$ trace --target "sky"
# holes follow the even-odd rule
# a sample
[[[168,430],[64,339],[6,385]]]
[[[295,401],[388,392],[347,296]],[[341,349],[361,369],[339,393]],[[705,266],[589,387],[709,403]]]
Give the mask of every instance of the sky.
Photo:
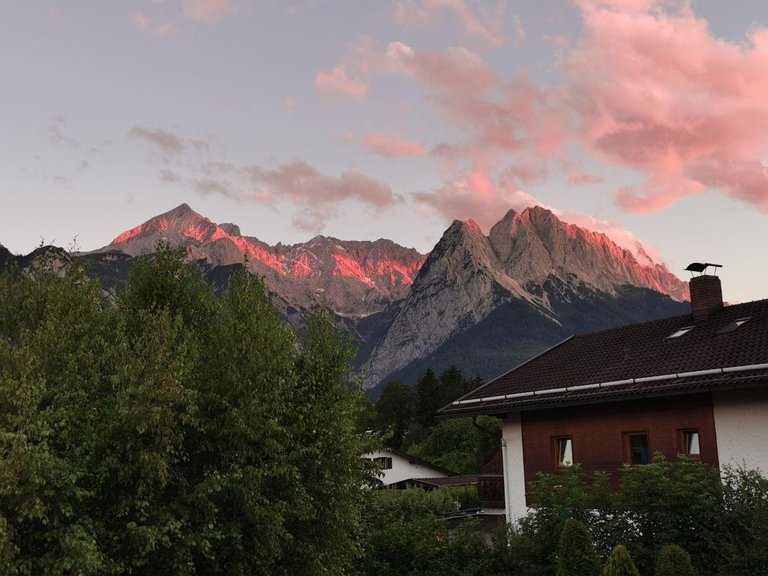
[[[120,233],[184,202],[217,223],[238,223],[243,233],[273,244],[303,242],[318,234],[345,239],[372,240],[383,237],[428,253],[453,219],[473,219],[486,231],[509,210],[542,204],[565,221],[603,232],[646,262],[646,255],[686,279],[685,265],[697,260],[722,264],[724,298],[735,303],[768,297],[768,3],[763,0],[489,0],[309,0],[302,2],[279,0],[30,0],[5,3],[0,27],[0,243],[15,253],[27,253],[42,243],[89,251],[107,244]]]

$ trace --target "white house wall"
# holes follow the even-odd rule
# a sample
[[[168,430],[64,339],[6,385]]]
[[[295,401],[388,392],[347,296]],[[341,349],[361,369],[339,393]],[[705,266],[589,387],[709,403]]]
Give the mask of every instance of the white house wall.
[[[520,413],[511,413],[504,418],[502,426],[502,450],[504,473],[504,486],[506,517],[508,523],[516,523],[527,514],[528,510],[526,505],[525,492],[525,482],[523,453],[522,430]]]
[[[400,454],[383,449],[365,455],[365,458],[372,459],[380,457],[387,457],[392,458],[392,469],[382,470],[379,478],[384,485],[393,484],[405,480],[416,478],[427,478],[446,477],[447,474],[429,466],[411,461]]]
[[[721,467],[729,465],[760,471],[764,476],[768,475],[768,390],[755,388],[713,393],[713,406],[715,427],[716,431],[719,463]]]

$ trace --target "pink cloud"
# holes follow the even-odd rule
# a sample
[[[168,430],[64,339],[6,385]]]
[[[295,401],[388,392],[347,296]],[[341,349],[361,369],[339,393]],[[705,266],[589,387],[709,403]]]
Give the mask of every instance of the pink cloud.
[[[577,0],[583,19],[583,33],[573,45],[566,37],[546,39],[559,48],[561,84],[544,88],[522,74],[507,80],[499,76],[479,55],[463,47],[441,51],[416,49],[397,41],[380,51],[367,39],[354,46],[346,64],[337,66],[341,79],[353,78],[363,86],[375,75],[395,75],[412,79],[422,87],[426,97],[462,135],[457,141],[438,144],[431,154],[442,159],[446,183],[441,189],[415,194],[417,201],[448,218],[473,218],[482,224],[491,222],[522,197],[519,188],[545,178],[552,162],[566,169],[572,186],[602,182],[600,175],[582,173],[568,157],[576,149],[576,158],[587,152],[609,165],[629,169],[645,176],[645,182],[634,188],[623,187],[615,192],[615,202],[629,213],[664,209],[680,199],[712,188],[768,211],[768,79],[768,30],[754,27],[741,43],[726,42],[711,35],[706,21],[695,15],[687,1],[665,0]],[[459,3],[425,1],[400,4],[419,17],[450,9],[453,15]],[[634,251],[627,236],[620,244]],[[623,235],[615,231],[609,234],[616,241]]]
[[[420,144],[402,139],[394,139],[378,134],[367,134],[362,141],[365,147],[382,156],[392,158],[410,156],[425,156],[427,152]]]
[[[476,11],[463,0],[402,0],[395,5],[393,17],[398,24],[409,27],[428,27],[441,24],[445,13],[451,14],[458,22],[466,34],[480,39],[485,43],[492,46],[499,46],[505,43],[507,39],[503,29],[504,4],[500,3],[495,6],[479,6]],[[522,28],[518,18],[515,22],[516,32],[520,36]]]
[[[768,210],[768,180],[760,162],[768,149],[768,76],[759,72],[768,68],[768,31],[763,28],[752,29],[743,43],[730,43],[712,36],[705,21],[694,14],[687,2],[656,2],[649,0],[580,0],[585,29],[584,40],[564,60],[566,103],[576,118],[580,140],[610,163],[632,168],[649,176],[640,190],[619,189],[615,198],[624,210],[640,212],[663,209],[682,197],[713,188]]]
[[[182,11],[185,17],[200,22],[209,24],[213,23],[223,16],[231,13],[235,10],[231,0],[182,0]]]
[[[174,30],[173,24],[169,22],[158,24],[154,22],[146,15],[142,12],[136,12],[133,16],[133,23],[136,28],[157,37],[165,37],[170,35]]]
[[[296,160],[272,170],[266,170],[257,166],[246,168],[245,173],[250,183],[261,188],[263,193],[272,198],[289,201],[302,209],[294,220],[294,224],[302,229],[310,231],[318,231],[322,229],[327,219],[335,216],[341,203],[348,200],[355,200],[370,208],[378,211],[387,209],[402,202],[402,198],[394,193],[388,185],[356,171],[347,171],[337,177],[325,175],[302,160]]]
[[[571,174],[568,181],[571,186],[577,186],[591,184],[598,184],[604,181],[603,177],[597,175],[589,174],[581,172],[576,172]]]
[[[315,89],[318,93],[325,97],[329,97],[344,96],[356,99],[362,99],[367,95],[368,89],[367,84],[362,80],[358,78],[350,78],[347,73],[347,66],[343,64],[339,64],[328,70],[317,72],[314,83]]]

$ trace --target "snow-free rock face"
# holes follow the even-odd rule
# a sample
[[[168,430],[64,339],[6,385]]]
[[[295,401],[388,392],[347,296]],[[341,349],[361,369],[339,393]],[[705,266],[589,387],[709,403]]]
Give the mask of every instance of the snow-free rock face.
[[[263,277],[268,289],[277,294],[289,305],[299,308],[308,308],[325,301],[338,315],[365,316],[382,310],[393,301],[404,298],[425,257],[414,250],[402,247],[389,240],[378,240],[374,242],[343,241],[319,235],[305,243],[288,246],[281,245],[271,246],[253,237],[242,236],[239,227],[233,224],[218,225],[197,213],[186,204],[182,205],[121,234],[99,252],[120,251],[133,256],[153,253],[159,241],[168,241],[173,247],[186,246],[190,260],[203,260],[213,267],[245,263],[251,272]]]
[[[410,362],[428,355],[455,334],[478,323],[505,299],[513,295],[517,298],[535,300],[521,286],[519,282],[504,274],[500,269],[489,239],[483,235],[477,224],[470,220],[464,222],[456,220],[451,225],[431,252],[419,274],[409,295],[401,305],[388,331],[364,368],[366,382],[373,385]]]
[[[458,335],[481,322],[494,311],[515,300],[542,323],[562,326],[561,315],[569,313],[587,299],[618,297],[622,286],[632,286],[672,294],[680,301],[688,286],[661,266],[642,266],[629,251],[619,247],[605,236],[564,223],[548,210],[535,206],[518,213],[511,211],[484,236],[476,223],[455,221],[434,248],[416,279],[408,296],[401,304],[389,328],[362,367],[366,385],[371,388],[410,363],[426,357]]]
[[[541,285],[551,275],[563,279],[569,275],[576,275],[582,282],[606,293],[614,293],[618,286],[629,285],[648,288],[668,294],[678,301],[686,300],[688,293],[687,285],[661,265],[657,264],[650,266],[641,264],[630,251],[620,247],[603,234],[594,232],[560,221],[552,212],[540,207],[532,207],[520,213],[510,210],[490,231],[489,240],[505,273],[511,277]]]

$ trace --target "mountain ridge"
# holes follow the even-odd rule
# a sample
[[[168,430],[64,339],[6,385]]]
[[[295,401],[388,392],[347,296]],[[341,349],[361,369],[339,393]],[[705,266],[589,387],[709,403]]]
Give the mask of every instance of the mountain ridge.
[[[327,302],[336,314],[361,317],[382,310],[393,301],[403,298],[426,257],[413,249],[403,247],[388,239],[372,241],[348,241],[319,235],[303,243],[271,246],[255,237],[241,235],[239,226],[232,224],[220,225],[197,213],[185,203],[119,235],[108,245],[92,252],[120,251],[133,256],[152,252],[159,241],[168,241],[174,247],[185,246],[190,260],[202,260],[213,266],[245,264],[249,271],[262,277],[268,289],[279,294],[291,305],[305,310],[321,302]]]
[[[359,346],[355,365],[366,389],[375,390],[394,376],[414,380],[424,368],[444,369],[454,363],[468,375],[487,378],[510,363],[537,352],[571,334],[684,313],[688,286],[661,264],[642,264],[633,254],[610,240],[606,235],[563,222],[550,211],[540,207],[508,212],[485,234],[473,220],[454,220],[427,255],[385,239],[370,241],[341,240],[319,235],[303,243],[270,245],[252,236],[243,235],[237,223],[218,224],[197,213],[186,202],[116,236],[108,246],[75,256],[87,262],[107,293],[113,294],[125,280],[135,258],[153,253],[159,241],[187,249],[188,258],[221,291],[235,268],[243,266],[263,280],[281,314],[291,323],[299,326],[314,306],[323,302],[335,313],[339,325],[349,332]],[[31,265],[31,255],[20,260],[22,266]],[[0,248],[0,260],[9,260],[9,256]]]

